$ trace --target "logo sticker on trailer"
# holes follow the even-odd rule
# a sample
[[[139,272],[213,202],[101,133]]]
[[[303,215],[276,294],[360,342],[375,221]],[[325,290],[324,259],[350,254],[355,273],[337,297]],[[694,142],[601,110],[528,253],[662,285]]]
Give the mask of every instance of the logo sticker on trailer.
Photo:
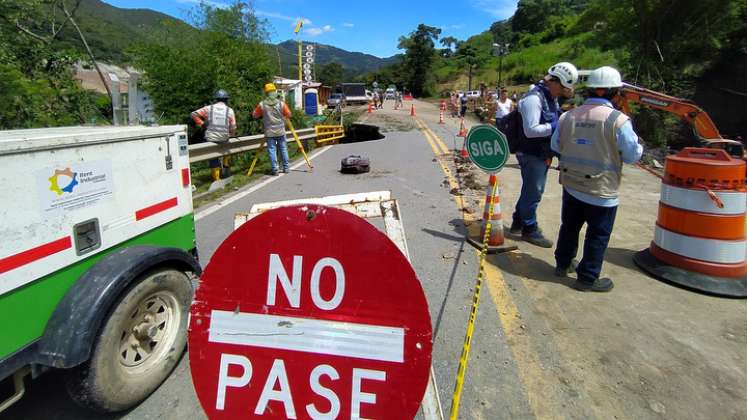
[[[244,224],[222,243],[205,270],[191,310],[189,337],[189,356],[194,386],[202,406],[209,418],[336,418],[413,419],[426,389],[431,362],[432,332],[427,303],[419,281],[407,259],[387,237],[368,222],[348,212],[323,206],[310,205],[288,207],[267,211]]]
[[[43,211],[70,211],[96,204],[103,200],[111,198],[113,191],[112,170],[111,161],[95,161],[43,169],[36,172],[37,183]]]

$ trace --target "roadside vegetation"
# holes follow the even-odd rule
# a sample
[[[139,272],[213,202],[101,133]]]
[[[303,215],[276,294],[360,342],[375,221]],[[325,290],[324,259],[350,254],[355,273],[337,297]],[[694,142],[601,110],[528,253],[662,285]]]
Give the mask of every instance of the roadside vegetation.
[[[422,95],[438,97],[455,90],[495,89],[498,84],[500,61],[493,44],[509,44],[508,51],[502,58],[502,86],[526,85],[538,81],[553,63],[568,60],[584,70],[610,64],[620,69],[627,81],[672,95],[692,99],[702,96],[703,89],[717,83],[721,91],[725,89],[737,90],[731,95],[747,95],[735,86],[744,86],[743,72],[730,72],[731,65],[747,65],[747,0],[686,0],[674,2],[666,0],[520,0],[515,13],[510,19],[496,22],[485,32],[461,41],[449,36],[439,39],[440,29],[420,26],[400,42],[406,52],[399,63],[368,74],[363,79],[386,84],[392,83]],[[690,129],[668,114],[641,108],[635,110],[635,121],[638,130],[650,145],[663,146],[691,136]],[[728,127],[727,135],[747,135],[747,122],[741,121],[717,99],[701,104],[721,126]],[[412,62],[429,63],[426,71],[412,71]],[[430,48],[437,43],[442,48]],[[422,57],[430,52],[431,58]]]

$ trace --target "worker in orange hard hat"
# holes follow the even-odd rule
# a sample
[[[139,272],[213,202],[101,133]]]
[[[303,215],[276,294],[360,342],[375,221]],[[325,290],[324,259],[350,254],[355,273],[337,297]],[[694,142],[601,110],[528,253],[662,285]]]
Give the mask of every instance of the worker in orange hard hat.
[[[222,144],[228,143],[229,137],[235,135],[237,127],[234,111],[228,104],[230,97],[226,90],[220,89],[214,95],[215,103],[201,108],[191,113],[191,117],[197,126],[205,130],[204,136],[206,141]],[[225,156],[222,160],[218,159],[214,159],[209,162],[213,179],[217,181],[220,177],[221,173],[228,171],[229,157]]]
[[[289,167],[289,161],[286,141],[285,118],[291,118],[291,111],[282,99],[276,87],[273,83],[267,83],[264,87],[266,98],[257,105],[252,114],[253,118],[262,118],[267,149],[271,164],[273,175],[278,175],[279,170],[279,166],[277,158],[277,149],[281,151],[282,167],[283,173],[288,173]]]
[[[630,118],[612,105],[623,85],[620,73],[612,67],[601,67],[591,72],[587,81],[588,98],[582,105],[563,114],[560,118],[551,139],[551,147],[559,156],[560,182],[563,186],[561,225],[555,253],[556,263],[555,275],[565,277],[573,268],[573,260],[577,252],[579,232],[583,225],[587,225],[583,254],[583,258],[576,268],[577,280],[572,286],[578,290],[604,292],[613,289],[613,282],[608,278],[600,278],[601,268],[616,216],[623,163],[633,163],[640,159],[643,149],[633,128]]]

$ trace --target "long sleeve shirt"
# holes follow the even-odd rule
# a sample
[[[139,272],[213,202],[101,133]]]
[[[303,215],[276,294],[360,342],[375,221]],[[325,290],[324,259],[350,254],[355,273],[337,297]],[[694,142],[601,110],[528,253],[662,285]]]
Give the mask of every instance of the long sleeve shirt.
[[[260,102],[255,108],[252,114],[253,118],[261,118],[263,115],[262,105]],[[288,106],[283,101],[282,106],[282,115],[287,118],[291,118],[291,112]]]
[[[219,104],[225,106],[224,102],[218,102],[213,105],[208,105],[201,108],[192,112],[191,117],[197,126],[203,126],[204,123],[209,120],[211,107]],[[235,116],[233,109],[227,106],[228,110],[228,129],[230,134],[233,135],[235,134],[237,127]]]
[[[621,155],[622,161],[627,164],[631,164],[636,162],[641,158],[643,150],[643,146],[638,143],[638,137],[633,128],[632,121],[628,119],[617,131],[617,145]],[[565,188],[569,193],[577,199],[588,204],[605,207],[614,207],[620,204],[618,198],[601,198],[577,191],[570,188]],[[553,151],[560,153],[560,131],[557,127],[551,136],[551,147]],[[603,98],[590,98],[585,101],[584,105],[602,105],[614,108],[611,102]]]

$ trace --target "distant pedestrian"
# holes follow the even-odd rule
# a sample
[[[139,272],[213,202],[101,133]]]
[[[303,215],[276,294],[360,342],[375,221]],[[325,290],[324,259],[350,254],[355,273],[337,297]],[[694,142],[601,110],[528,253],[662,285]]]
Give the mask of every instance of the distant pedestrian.
[[[496,106],[495,119],[497,123],[501,119],[507,115],[513,110],[515,106],[512,100],[508,98],[506,89],[502,88],[500,91],[500,96],[495,102]]]
[[[378,109],[379,97],[378,93],[379,92],[375,91],[373,93],[373,105],[374,109]]]
[[[204,135],[205,141],[221,144],[227,143],[230,137],[236,134],[237,127],[234,110],[228,106],[230,96],[225,90],[221,89],[214,93],[215,103],[201,108],[191,113],[191,117],[197,126],[205,130]],[[229,167],[229,157],[226,156],[222,159],[218,158],[208,161],[212,176],[215,181],[219,180],[222,172],[226,172]]]
[[[380,96],[379,105],[379,109],[383,109],[383,106],[386,99],[386,93],[382,91],[379,91],[379,98]]]
[[[551,139],[552,150],[560,154],[560,181],[563,186],[561,225],[555,254],[556,262],[555,274],[563,278],[572,268],[572,260],[577,254],[579,232],[583,225],[587,225],[583,254],[583,258],[576,269],[578,277],[573,287],[579,290],[605,292],[614,288],[610,278],[599,278],[605,254],[612,231],[616,215],[623,162],[630,164],[639,160],[643,151],[629,117],[615,108],[612,102],[619,95],[619,89],[623,86],[620,73],[612,67],[602,67],[590,72],[587,84],[589,97],[582,105],[563,114]]]
[[[557,99],[561,96],[570,96],[578,79],[578,71],[572,63],[562,62],[554,65],[548,70],[548,74],[519,102],[518,110],[522,117],[523,135],[518,144],[517,158],[521,169],[522,185],[520,195],[516,205],[510,230],[512,234],[521,234],[522,239],[537,246],[550,249],[554,243],[545,237],[538,225],[537,210],[545,188],[548,169],[552,161],[553,153],[550,144],[550,139],[557,125],[559,114],[559,107]]]
[[[285,118],[291,118],[291,111],[282,99],[273,83],[268,83],[263,87],[267,97],[256,106],[252,115],[255,118],[263,118],[264,134],[272,170],[272,175],[278,175],[279,170],[279,166],[277,158],[277,150],[280,150],[282,162],[282,169],[283,173],[288,173],[289,169],[289,159],[286,141]]]
[[[462,94],[459,100],[460,100],[460,117],[464,118],[466,114],[467,109],[468,99],[466,94]]]
[[[400,109],[403,107],[403,103],[402,92],[400,91],[396,91],[395,96],[395,105],[394,109]]]

